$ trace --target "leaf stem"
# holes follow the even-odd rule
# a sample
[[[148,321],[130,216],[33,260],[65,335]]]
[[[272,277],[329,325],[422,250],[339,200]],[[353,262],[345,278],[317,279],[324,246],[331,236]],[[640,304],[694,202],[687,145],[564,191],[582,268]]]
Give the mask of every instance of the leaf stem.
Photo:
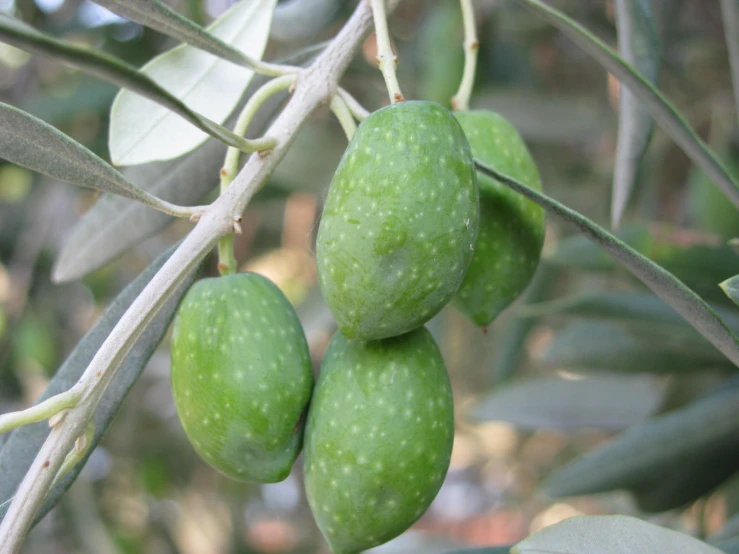
[[[344,131],[348,140],[351,140],[357,128],[357,126],[353,116],[345,100],[338,94],[334,96],[331,102],[330,107],[335,116],[336,116]]]
[[[452,108],[456,111],[462,111],[469,110],[469,104],[475,77],[479,47],[479,42],[477,36],[474,9],[472,4],[472,0],[460,0],[463,17],[464,31],[465,35],[464,44],[465,59],[463,75],[458,91],[451,99]]]
[[[370,112],[359,103],[359,101],[346,90],[340,87],[337,92],[337,93],[346,103],[349,110],[355,119],[361,122],[369,116]]]
[[[23,410],[0,415],[0,434],[3,434],[21,426],[42,421],[50,418],[60,413],[64,410],[76,406],[82,396],[80,391],[74,387],[64,392],[51,397],[38,404]]]
[[[397,78],[396,71],[398,60],[392,49],[388,28],[385,4],[385,0],[370,0],[374,21],[377,46],[377,60],[379,68],[383,75],[389,95],[391,103],[397,103],[404,100]]]
[[[619,262],[675,310],[702,335],[739,368],[739,340],[710,306],[679,279],[584,216],[551,198],[500,172],[476,158],[475,165],[478,171],[497,180],[536,203],[549,212],[574,225],[589,239],[601,247],[612,257]]]

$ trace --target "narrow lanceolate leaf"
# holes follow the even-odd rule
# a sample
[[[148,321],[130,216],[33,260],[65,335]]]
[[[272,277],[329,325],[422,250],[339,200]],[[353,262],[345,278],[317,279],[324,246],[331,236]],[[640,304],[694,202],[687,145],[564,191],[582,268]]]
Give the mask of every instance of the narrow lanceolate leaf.
[[[739,0],[721,0],[722,15],[725,35],[729,57],[735,101],[735,109],[739,122]]]
[[[559,29],[594,58],[632,91],[631,92],[640,100],[655,120],[698,166],[702,168],[721,189],[730,201],[739,207],[739,184],[735,183],[726,168],[675,107],[647,80],[603,42],[577,23],[562,13],[538,0],[517,0],[522,4],[531,8]]]
[[[657,552],[691,554],[723,554],[718,549],[690,536],[654,525],[630,516],[577,516],[544,528],[520,542],[511,549],[511,554],[652,554]]]
[[[547,302],[522,306],[517,312],[518,317],[531,318],[553,315],[566,315],[612,319],[628,321],[636,321],[652,324],[666,324],[684,327],[690,326],[676,311],[656,295],[637,293],[599,293],[566,297]],[[739,311],[713,305],[713,309],[724,321],[734,333],[739,333]]]
[[[192,109],[218,123],[224,122],[237,104],[254,73],[251,69],[238,66],[185,43],[157,57],[141,68],[141,73],[156,82]],[[133,165],[176,158],[196,148],[206,140],[206,134],[166,109],[124,89],[115,99],[111,111],[109,146],[113,162],[118,165]],[[241,0],[208,28],[209,33],[254,59],[261,59],[267,42],[271,18],[277,0]]]
[[[664,225],[651,225],[649,226],[625,227],[617,234],[618,238],[677,277],[704,298],[710,298],[719,302],[725,302],[725,297],[716,284],[739,273],[739,256],[735,256],[731,247],[700,234],[695,234],[676,227]],[[594,271],[612,271],[618,268],[618,264],[598,245],[585,236],[576,234],[563,238],[547,256],[546,261],[561,268]]]
[[[130,248],[162,230],[172,222],[172,217],[145,208],[138,203],[104,194],[75,226],[57,259],[51,276],[55,282],[65,282],[80,278],[114,260]],[[223,163],[226,147],[216,139],[209,139],[203,146],[177,160],[151,163],[123,169],[126,177],[146,190],[168,201],[181,205],[192,205],[198,203],[206,194],[217,186],[219,170]],[[247,137],[255,137],[262,134],[283,103],[288,93],[284,91],[276,94],[263,104],[249,126]],[[303,65],[314,58],[319,51],[312,47],[299,51],[278,61],[284,63]],[[251,82],[243,97],[249,98],[268,78],[258,75]],[[235,123],[236,116],[231,116],[227,125]]]
[[[656,411],[660,404],[662,396],[662,389],[657,379],[649,376],[620,377],[610,376],[592,376],[569,379],[556,376],[547,376],[503,385],[496,389],[473,406],[469,414],[471,418],[480,421],[503,421],[525,430],[588,428],[598,428],[614,430],[622,430],[646,419]]]
[[[543,207],[549,212],[564,220],[574,224],[584,235],[597,244],[685,318],[700,333],[707,339],[735,365],[739,368],[739,340],[730,330],[725,323],[711,308],[708,304],[676,277],[635,250],[581,214],[480,162],[474,160],[478,170],[498,180]]]
[[[575,460],[552,474],[543,486],[547,494],[556,497],[590,494],[619,489],[640,489],[661,478],[666,467],[699,454],[711,455],[719,449],[735,452],[739,443],[739,388],[733,387],[721,391],[679,410],[673,411],[631,428],[606,445]]]
[[[36,515],[36,521],[42,518],[56,503],[73,482],[112,421],[137,378],[146,365],[166,331],[180,299],[192,281],[194,272],[175,293],[144,332],[125,359],[103,396],[94,416],[95,430],[93,439],[83,459],[50,492],[43,506]],[[107,309],[95,326],[87,333],[53,377],[39,402],[68,389],[76,383],[98,350],[127,309],[170,256],[176,247],[172,247],[150,264],[140,276],[123,290]],[[4,516],[15,491],[49,433],[49,424],[45,421],[21,427],[12,433],[0,451],[0,519]]]
[[[516,318],[510,322],[500,334],[495,337],[494,350],[496,354],[493,363],[494,378],[496,383],[505,381],[515,374],[525,354],[525,344],[531,331],[535,326],[536,322],[535,318]],[[524,294],[522,309],[543,299],[553,287],[559,270],[549,264],[544,263],[540,265],[530,285]]]
[[[91,189],[111,193],[141,202],[171,214],[180,214],[182,209],[156,197],[130,182],[118,171],[85,147],[50,125],[19,109],[0,102],[0,157],[19,165],[58,179]]]
[[[159,0],[94,0],[94,1],[121,16],[215,55],[230,62],[247,67],[252,67],[252,62],[248,56],[213,35],[192,21],[177,12]]]
[[[203,132],[246,152],[251,152],[268,144],[253,144],[211,120],[190,109],[187,105],[164,89],[148,76],[139,72],[135,68],[116,58],[104,53],[49,37],[20,21],[0,13],[0,41],[6,42],[26,51],[59,59],[83,71],[115,84],[133,90],[136,94],[150,99],[147,104],[160,111],[168,113],[173,112],[178,115],[170,115],[182,121],[182,125],[194,126]]]
[[[731,300],[739,306],[739,274],[727,280],[720,284],[720,286],[722,289]]]
[[[590,371],[607,371],[623,373],[700,373],[710,370],[730,371],[738,369],[709,343],[691,328],[684,329],[647,324],[633,323],[625,325],[610,321],[576,320],[563,327],[539,353],[537,360],[539,364],[551,368]]]
[[[619,93],[619,128],[612,193],[611,220],[614,227],[619,225],[634,186],[640,164],[649,143],[654,125],[647,109],[636,99],[631,91],[622,86]],[[615,0],[619,49],[625,61],[631,64],[647,81],[656,86],[659,69],[659,57],[657,35],[653,18],[650,0]]]

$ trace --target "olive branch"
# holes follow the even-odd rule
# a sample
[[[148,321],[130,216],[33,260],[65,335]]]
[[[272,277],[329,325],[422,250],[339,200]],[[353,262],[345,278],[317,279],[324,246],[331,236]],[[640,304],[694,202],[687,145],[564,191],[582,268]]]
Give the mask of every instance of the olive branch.
[[[57,398],[55,408],[60,406],[65,409],[50,421],[51,431],[21,483],[0,527],[0,554],[8,554],[18,551],[36,513],[51,488],[69,453],[84,446],[84,439],[100,399],[126,356],[149,324],[188,275],[221,240],[238,230],[241,216],[254,194],[261,188],[285,155],[302,125],[314,111],[322,105],[331,103],[339,91],[339,81],[361,41],[373,26],[372,10],[368,0],[359,3],[351,17],[336,36],[310,66],[296,71],[292,97],[265,134],[275,141],[268,153],[253,154],[220,197],[200,213],[197,224],[128,309],[98,351],[79,380],[60,403]],[[400,0],[387,0],[386,7],[389,12],[395,8]],[[36,406],[36,418],[46,419],[48,413]],[[342,93],[342,102],[337,102],[341,111],[348,97]],[[348,109],[357,110],[350,100]]]

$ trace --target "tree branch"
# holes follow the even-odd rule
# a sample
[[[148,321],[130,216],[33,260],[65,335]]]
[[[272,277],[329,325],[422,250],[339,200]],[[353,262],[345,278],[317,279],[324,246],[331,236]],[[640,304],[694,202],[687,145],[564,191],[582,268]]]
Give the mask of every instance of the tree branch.
[[[339,81],[361,41],[372,25],[372,12],[368,2],[363,1],[337,36],[311,66],[299,73],[292,98],[266,134],[276,140],[274,148],[267,153],[252,155],[225,193],[206,210],[193,230],[146,287],[115,327],[86,370],[77,385],[82,390],[82,398],[52,430],[22,482],[0,527],[0,554],[13,554],[19,550],[36,514],[65,458],[91,421],[99,401],[127,353],[176,288],[217,243],[220,238],[233,231],[249,201],[267,180],[288,150],[301,126],[319,106],[330,102],[337,90]],[[400,0],[387,0],[388,12],[394,8]]]

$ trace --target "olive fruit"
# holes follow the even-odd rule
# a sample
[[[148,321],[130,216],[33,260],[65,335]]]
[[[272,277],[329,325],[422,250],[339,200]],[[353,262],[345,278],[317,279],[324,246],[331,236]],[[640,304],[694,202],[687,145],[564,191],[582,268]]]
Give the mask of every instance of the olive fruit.
[[[373,342],[350,340],[337,331],[326,352],[310,408],[306,427],[304,465],[307,497],[317,523],[332,550],[337,554],[355,553],[390,540],[404,531],[424,513],[438,492],[447,472],[452,449],[454,426],[452,393],[444,362],[433,338],[424,326],[404,335]]]
[[[174,326],[171,351],[171,379],[177,413],[188,438],[200,456],[217,470],[234,479],[267,483],[280,481],[286,478],[302,446],[304,415],[312,392],[313,378],[308,347],[301,325],[294,310],[277,286],[264,277],[251,273],[199,280],[188,292],[180,305]]]
[[[534,274],[539,262],[545,234],[545,216],[542,208],[490,177],[478,174],[480,201],[480,227],[473,258],[463,282],[456,294],[453,303],[478,326],[485,327],[524,291]],[[472,111],[455,113],[465,132],[475,157],[536,190],[541,190],[541,180],[534,161],[518,131],[502,115],[489,111]]]
[[[330,186],[317,238],[317,262],[321,291],[342,333],[350,339],[374,340],[402,334],[420,326],[433,317],[451,298],[461,283],[471,259],[478,228],[479,206],[476,178],[469,146],[461,127],[448,110],[433,102],[409,101],[391,105],[372,113],[358,128],[340,162]]]

